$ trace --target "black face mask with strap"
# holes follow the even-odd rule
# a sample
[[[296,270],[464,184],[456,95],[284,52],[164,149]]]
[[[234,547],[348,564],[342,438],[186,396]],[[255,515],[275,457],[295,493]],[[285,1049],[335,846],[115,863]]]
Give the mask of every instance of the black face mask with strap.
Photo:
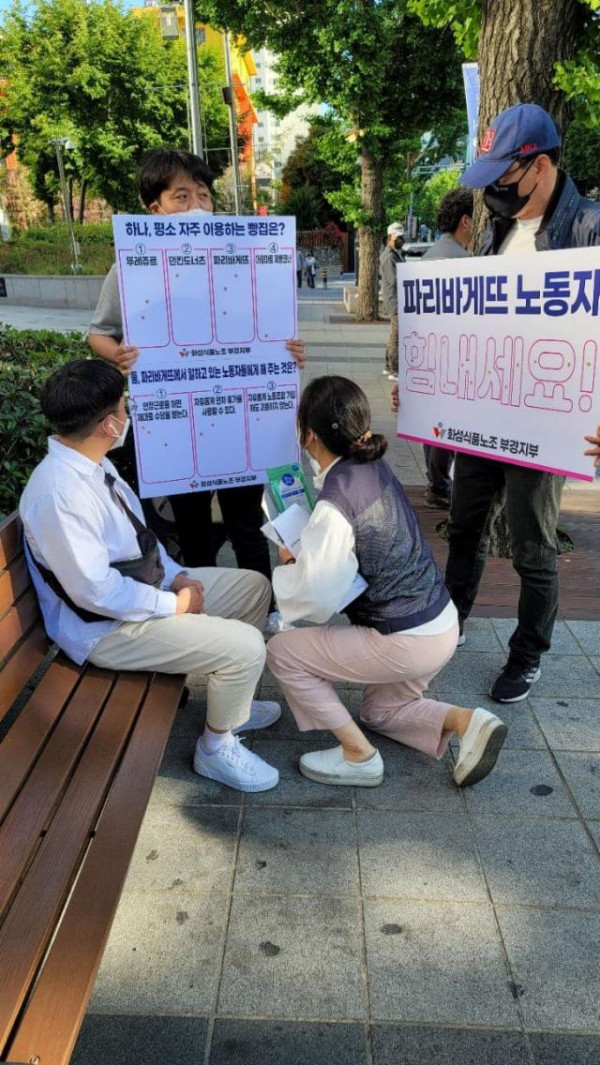
[[[537,182],[528,194],[520,195],[518,191],[521,182],[536,159],[532,159],[525,169],[518,181],[505,185],[501,185],[497,182],[486,186],[484,192],[484,202],[493,215],[507,219],[514,219],[526,205],[537,187]]]

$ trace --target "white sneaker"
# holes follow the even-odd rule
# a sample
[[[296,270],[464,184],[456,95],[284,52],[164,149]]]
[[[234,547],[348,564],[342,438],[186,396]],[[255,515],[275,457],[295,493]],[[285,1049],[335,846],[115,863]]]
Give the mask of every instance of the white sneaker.
[[[398,374],[396,373],[392,373],[388,374],[388,379],[391,381],[397,381],[398,379]]]
[[[459,753],[453,775],[455,783],[460,787],[465,787],[476,783],[489,774],[494,767],[508,731],[507,727],[497,716],[482,708],[475,708],[464,737],[460,740]]]
[[[382,375],[387,377],[389,374],[389,370],[386,368],[385,367],[382,371]]]
[[[214,754],[208,754],[203,750],[199,740],[196,746],[193,763],[194,771],[200,775],[217,781],[242,792],[259,792],[269,790],[275,787],[279,781],[278,771],[242,745],[237,736],[232,736],[231,740],[227,742]]]
[[[350,762],[345,759],[342,745],[330,749],[313,752],[302,755],[299,765],[300,772],[306,777],[317,782],[334,785],[373,787],[377,786],[383,781],[384,769],[382,758],[377,750],[368,761],[356,763]]]
[[[264,701],[254,700],[251,705],[250,715],[247,721],[233,729],[232,732],[236,735],[246,731],[265,728],[269,727],[281,717],[281,707],[276,701]]]
[[[279,633],[292,630],[294,626],[285,622],[280,612],[278,611],[272,611],[267,618],[263,632],[264,638],[269,638]]]
[[[464,632],[463,632],[459,635],[458,639],[457,644],[458,647],[463,646],[466,642],[466,636]]]

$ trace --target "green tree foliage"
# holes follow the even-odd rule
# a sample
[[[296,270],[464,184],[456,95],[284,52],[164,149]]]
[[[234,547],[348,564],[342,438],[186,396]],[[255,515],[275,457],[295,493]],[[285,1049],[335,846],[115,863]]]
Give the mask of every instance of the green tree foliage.
[[[430,229],[435,230],[438,209],[441,201],[448,192],[457,185],[459,174],[457,170],[446,169],[437,172],[424,185],[417,199],[415,209],[417,215]]]
[[[313,220],[310,225],[321,226],[330,221],[341,222],[341,213],[332,206],[331,198],[340,188],[343,182],[343,174],[357,168],[354,160],[342,162],[342,173],[327,160],[327,149],[323,147],[323,138],[330,132],[331,124],[329,120],[317,118],[311,125],[307,135],[297,142],[282,171],[280,201],[281,213],[288,213],[287,206],[295,193],[308,187],[311,191],[313,202]],[[350,147],[342,137],[342,147]]]
[[[16,3],[3,17],[0,36],[0,55],[5,84],[2,100],[2,143],[6,154],[12,133],[18,137],[19,155],[30,172],[36,195],[50,206],[58,199],[58,180],[55,153],[50,141],[58,136],[68,136],[77,147],[64,155],[69,174],[89,184],[116,209],[138,209],[134,178],[139,160],[147,150],[165,143],[187,145],[185,45],[182,40],[166,43],[162,40],[158,19],[126,13],[116,1],[87,3],[83,0],[38,0],[32,7]],[[208,144],[224,145],[227,141],[227,113],[219,94],[223,78],[220,60],[209,48],[200,49],[200,79]]]
[[[321,213],[323,202],[316,191],[307,183],[290,190],[286,197],[281,199],[278,208],[278,213],[285,215],[294,215],[296,219],[297,229],[302,230],[317,228],[322,224]]]
[[[580,0],[579,48],[575,58],[562,62],[549,57],[548,61],[555,66],[555,86],[565,94],[567,100],[573,105],[576,118],[591,128],[600,122],[600,0]],[[410,9],[421,17],[425,25],[451,29],[459,47],[467,59],[477,59],[483,7],[490,0],[408,0]]]
[[[361,0],[351,3],[329,0],[313,3],[289,0],[284,5],[278,0],[201,0],[202,10],[212,22],[242,34],[252,47],[268,46],[280,57],[279,71],[285,93],[279,103],[284,110],[303,102],[326,104],[338,129],[329,133],[332,152],[341,154],[340,137],[351,138],[350,146],[355,168],[360,165],[360,196],[356,197],[356,181],[348,182],[335,195],[335,206],[344,212],[346,219],[358,225],[361,245],[361,276],[358,311],[367,319],[378,316],[377,279],[379,244],[384,224],[383,178],[399,138],[429,129],[455,107],[460,84],[460,65],[450,29],[444,34],[428,28],[407,10],[407,0]]]

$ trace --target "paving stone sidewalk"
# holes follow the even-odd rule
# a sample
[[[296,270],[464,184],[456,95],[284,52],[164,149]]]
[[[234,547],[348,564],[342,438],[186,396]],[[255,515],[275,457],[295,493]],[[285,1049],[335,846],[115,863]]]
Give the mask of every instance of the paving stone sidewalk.
[[[249,736],[248,743],[282,772],[279,788],[247,797],[193,775],[190,761],[205,712],[205,687],[192,679],[190,700],[178,715],[153,795],[74,1059],[75,1065],[231,1065],[599,1065],[600,1045],[600,622],[562,621],[529,700],[500,711],[511,731],[494,775],[464,794],[451,785],[452,751],[439,763],[378,737],[386,768],[385,782],[376,789],[330,788],[304,780],[296,768],[301,752],[324,743],[318,732],[299,736],[288,708],[272,729]],[[300,302],[301,330],[312,346],[308,373],[339,372],[352,376],[368,391],[376,423],[392,433],[388,381],[380,373],[387,327],[330,324],[342,312],[335,290]],[[466,627],[467,641],[435,681],[434,692],[446,701],[498,709],[485,694],[505,658],[511,619],[473,618]],[[393,440],[389,458],[406,484],[424,484],[420,448]],[[338,686],[351,712],[359,714],[361,693],[355,685]],[[260,684],[262,698],[280,698],[274,679],[267,673]]]

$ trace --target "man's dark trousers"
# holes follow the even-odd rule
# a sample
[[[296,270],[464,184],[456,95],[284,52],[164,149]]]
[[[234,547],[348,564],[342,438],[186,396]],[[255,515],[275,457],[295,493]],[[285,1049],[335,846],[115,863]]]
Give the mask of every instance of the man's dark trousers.
[[[494,461],[472,455],[456,454],[449,526],[449,556],[446,571],[446,583],[459,614],[461,626],[471,611],[486,562],[487,544],[485,533],[489,516],[505,497],[507,521],[514,567],[521,580],[517,627],[509,641],[509,661],[525,670],[538,667],[541,653],[549,650],[559,597],[557,564],[556,529],[564,478],[540,471]]]

